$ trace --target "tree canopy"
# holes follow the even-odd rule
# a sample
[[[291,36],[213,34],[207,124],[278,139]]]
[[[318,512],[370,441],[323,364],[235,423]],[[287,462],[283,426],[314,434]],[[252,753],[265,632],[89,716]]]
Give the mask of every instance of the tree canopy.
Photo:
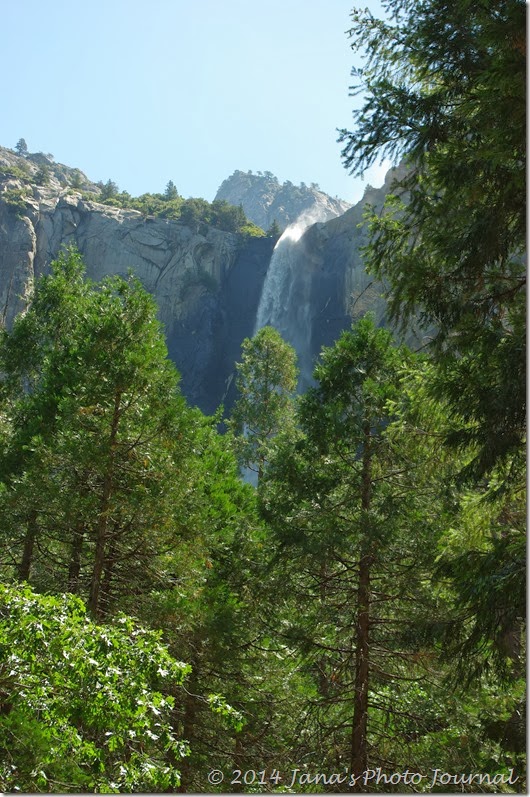
[[[390,316],[404,327],[418,320],[432,340],[426,347],[434,366],[427,377],[427,395],[444,406],[445,418],[439,427],[440,439],[453,452],[458,470],[449,481],[463,506],[470,500],[459,490],[468,488],[480,498],[474,505],[480,517],[489,514],[477,502],[489,503],[490,521],[484,524],[484,536],[455,551],[454,539],[441,556],[437,573],[458,594],[461,608],[448,623],[445,644],[454,656],[464,650],[466,676],[477,675],[476,656],[485,667],[498,659],[500,670],[517,671],[520,666],[520,647],[524,616],[524,524],[520,510],[525,488],[526,330],[525,261],[526,199],[525,176],[526,150],[526,6],[521,0],[483,3],[403,0],[388,0],[385,19],[377,19],[370,11],[353,11],[352,48],[363,55],[366,65],[352,73],[357,80],[353,91],[364,96],[354,116],[354,130],[341,132],[344,166],[359,175],[378,158],[389,157],[400,167],[382,213],[367,212],[370,237],[364,255],[367,267],[387,285]],[[459,520],[464,537],[470,521],[465,511]]]
[[[0,337],[0,783],[3,791],[358,792],[522,792],[526,786],[524,405],[524,4],[518,0],[449,3],[444,0],[387,0],[385,20],[354,10],[350,35],[366,65],[356,73],[363,99],[352,131],[341,132],[345,166],[358,174],[382,155],[401,165],[382,213],[368,209],[365,262],[388,288],[389,315],[406,330],[419,324],[428,342],[415,354],[365,316],[321,352],[309,390],[296,397],[296,354],[275,329],[265,327],[243,343],[241,362],[236,364],[238,395],[225,435],[220,433],[222,408],[210,419],[185,403],[153,301],[134,277],[89,280],[78,252],[68,249],[35,284],[28,307]],[[198,233],[206,223],[244,235],[248,225],[241,207],[175,195],[169,182],[165,194],[114,194],[105,202],[187,222]],[[258,472],[257,490],[239,477],[241,464]]]
[[[28,148],[26,142],[24,138],[20,138],[17,143],[15,147],[16,153],[24,157],[28,152]]]
[[[296,364],[296,355],[292,347],[283,340],[279,332],[272,327],[266,326],[259,330],[252,339],[245,339],[242,344],[242,361],[236,365],[238,398],[232,412],[230,426],[236,437],[236,451],[241,465],[255,471],[261,479],[274,446],[274,439],[282,432],[287,434],[293,423],[293,399],[296,388],[298,372]]]
[[[163,193],[147,193],[135,198],[125,191],[119,193],[116,185],[110,181],[106,184],[100,184],[101,193],[98,200],[113,207],[131,208],[145,214],[179,221],[196,230],[204,230],[205,225],[250,237],[263,237],[267,233],[247,219],[242,207],[231,205],[224,200],[215,200],[211,203],[201,198],[192,197],[185,199],[179,195],[173,181],[169,181]]]
[[[21,588],[0,586],[0,646],[6,653],[2,660],[0,672],[1,707],[0,714],[0,785],[4,791],[41,792],[110,792],[159,791],[179,785],[178,763],[187,753],[187,746],[175,738],[170,715],[175,698],[159,692],[166,684],[180,685],[190,668],[172,658],[156,632],[143,629],[125,616],[118,617],[112,626],[98,626],[88,616],[81,600],[71,595],[46,596],[36,594],[28,587]],[[172,756],[175,766],[169,766],[168,756]]]
[[[433,351],[442,365],[437,388],[452,404],[461,421],[450,439],[458,445],[470,443],[476,453],[466,472],[480,477],[499,463],[508,464],[518,455],[524,435],[525,401],[525,161],[526,157],[525,112],[525,4],[519,0],[491,3],[391,0],[387,3],[388,19],[378,20],[370,12],[353,11],[352,48],[365,55],[366,65],[353,73],[357,80],[355,91],[365,97],[360,109],[354,112],[355,129],[341,132],[344,164],[352,173],[361,173],[380,156],[403,162],[406,174],[397,180],[382,215],[371,217],[371,240],[366,252],[367,267],[390,284],[389,300],[392,317],[406,325],[417,312],[423,324],[435,329]]]

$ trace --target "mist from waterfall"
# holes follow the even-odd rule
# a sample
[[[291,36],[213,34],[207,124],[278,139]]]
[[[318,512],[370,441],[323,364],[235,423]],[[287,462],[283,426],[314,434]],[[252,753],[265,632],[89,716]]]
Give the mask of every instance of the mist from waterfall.
[[[311,355],[311,270],[308,260],[304,255],[304,243],[302,239],[305,231],[317,222],[329,219],[330,215],[320,208],[316,209],[312,208],[304,213],[291,225],[286,229],[274,248],[265,279],[257,312],[254,334],[265,326],[273,326],[297,352],[300,372],[299,389],[304,388],[311,383],[313,366]]]

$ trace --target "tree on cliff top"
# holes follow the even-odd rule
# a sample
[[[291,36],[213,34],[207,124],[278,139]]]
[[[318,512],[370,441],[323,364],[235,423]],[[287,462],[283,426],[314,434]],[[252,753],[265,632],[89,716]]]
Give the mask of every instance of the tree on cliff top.
[[[118,186],[113,180],[109,179],[104,185],[101,180],[97,184],[101,191],[100,196],[100,200],[104,201],[113,197],[117,195],[119,190]]]
[[[25,156],[28,152],[28,148],[26,142],[24,138],[20,138],[17,143],[15,147],[16,152],[21,156]]]
[[[272,223],[266,232],[267,237],[281,237],[282,231],[276,219],[274,219]]]
[[[164,193],[164,199],[168,200],[172,200],[177,199],[179,195],[176,187],[173,181],[169,180],[166,186]]]

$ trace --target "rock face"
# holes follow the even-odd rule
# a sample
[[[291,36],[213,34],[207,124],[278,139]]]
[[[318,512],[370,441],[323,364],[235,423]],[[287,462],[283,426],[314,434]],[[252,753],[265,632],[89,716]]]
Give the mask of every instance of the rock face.
[[[35,279],[48,271],[51,262],[65,245],[75,244],[83,256],[89,277],[97,281],[109,274],[126,275],[131,270],[155,297],[166,334],[169,354],[182,375],[182,389],[188,400],[210,414],[223,402],[228,410],[235,397],[235,362],[240,359],[242,341],[255,333],[260,301],[278,237],[250,238],[199,224],[192,228],[178,221],[145,216],[135,210],[124,210],[99,204],[72,188],[72,180],[91,185],[85,176],[46,159],[50,173],[47,185],[35,185],[35,178],[43,163],[34,163],[0,148],[0,323],[10,326],[16,314],[27,307]],[[362,201],[337,217],[311,225],[291,244],[288,281],[280,281],[278,306],[283,308],[278,328],[299,350],[303,389],[310,382],[313,365],[323,345],[332,345],[343,329],[369,309],[374,311],[378,324],[386,324],[385,307],[380,288],[364,272],[360,248],[366,241],[366,233],[359,227],[366,202],[380,207],[391,182],[392,174],[381,189],[368,188]],[[271,196],[267,193],[260,201],[265,208]],[[330,215],[336,215],[337,206],[328,205]]]
[[[169,354],[181,372],[183,392],[189,400],[208,413],[213,413],[222,402],[227,410],[236,398],[235,383],[235,363],[241,359],[241,345],[244,339],[254,334],[254,325],[262,287],[274,246],[274,238],[255,238],[247,241],[234,250],[233,257],[225,265],[222,278],[214,291],[204,290],[204,286],[192,285],[189,293],[185,293],[186,310],[171,326],[167,339]]]
[[[369,311],[374,314],[376,325],[388,326],[386,301],[382,298],[383,287],[364,270],[361,249],[367,242],[367,228],[361,224],[366,205],[372,205],[377,211],[381,208],[393,181],[402,175],[399,170],[391,170],[381,188],[366,187],[363,199],[340,216],[325,222],[312,224],[290,245],[288,255],[290,262],[281,265],[292,272],[288,286],[280,280],[277,289],[281,294],[278,302],[282,307],[281,318],[275,318],[273,324],[298,352],[301,391],[311,384],[314,365],[323,346],[331,346],[345,329]],[[290,233],[288,229],[277,246],[275,256]],[[268,277],[264,289],[265,296],[270,287]],[[414,344],[417,339],[411,335],[406,341]],[[261,323],[270,323],[267,318],[261,317]],[[268,271],[270,276],[275,262]],[[258,312],[262,317],[262,304]],[[289,300],[284,299],[288,291]]]
[[[100,194],[100,186],[90,180],[80,169],[74,168],[55,162],[52,155],[40,152],[36,153],[29,153],[23,157],[17,155],[11,150],[0,146],[0,178],[16,177],[29,179],[34,183],[46,185],[56,190],[70,186],[79,190],[96,195]]]
[[[339,199],[334,199],[321,191],[316,184],[296,186],[289,182],[280,184],[276,177],[269,172],[255,174],[238,170],[222,183],[216,195],[216,199],[225,200],[233,205],[242,205],[247,217],[256,224],[267,231],[275,220],[282,230],[297,220],[302,213],[312,212],[315,218],[326,220],[344,213],[351,205]]]
[[[179,222],[144,216],[137,211],[117,209],[83,199],[80,193],[64,188],[53,176],[46,187],[31,185],[5,172],[0,182],[0,319],[7,327],[27,305],[35,279],[48,271],[50,264],[64,246],[75,244],[83,256],[89,277],[97,281],[111,274],[126,276],[130,270],[137,275],[146,289],[154,295],[159,307],[159,316],[164,325],[170,354],[182,374],[182,388],[188,399],[206,412],[213,412],[226,394],[242,340],[253,333],[253,325],[262,284],[274,244],[273,238],[250,239],[202,225],[193,229]],[[13,155],[8,170],[22,160]]]

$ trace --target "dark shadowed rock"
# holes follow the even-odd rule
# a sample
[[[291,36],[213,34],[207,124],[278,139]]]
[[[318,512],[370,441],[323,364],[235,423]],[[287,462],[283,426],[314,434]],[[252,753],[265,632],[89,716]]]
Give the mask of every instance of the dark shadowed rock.
[[[88,181],[82,173],[49,161],[51,176],[47,185],[35,185],[34,178],[42,158],[36,164],[0,147],[0,321],[7,326],[28,305],[35,279],[48,271],[51,262],[65,245],[75,244],[83,256],[89,277],[97,281],[110,274],[127,275],[131,270],[155,297],[166,334],[169,353],[182,375],[182,388],[188,400],[210,414],[223,402],[228,410],[235,397],[235,363],[240,359],[242,339],[254,335],[262,292],[277,237],[252,238],[201,225],[194,230],[178,221],[143,216],[139,211],[118,209],[93,201],[61,180]],[[374,311],[378,324],[386,324],[386,307],[379,287],[364,271],[361,249],[366,242],[366,231],[360,224],[367,201],[380,208],[391,182],[391,175],[381,189],[367,188],[363,201],[336,216],[338,206],[328,197],[322,205],[315,204],[319,192],[311,188],[312,212],[330,220],[313,224],[296,240],[289,265],[289,284],[279,303],[285,316],[278,329],[294,329],[292,341],[299,352],[303,387],[310,383],[312,370],[322,345],[331,345],[350,323],[368,310]],[[272,191],[259,200],[271,209],[282,193]],[[271,174],[264,181],[279,186]],[[303,196],[298,209],[307,210]]]

